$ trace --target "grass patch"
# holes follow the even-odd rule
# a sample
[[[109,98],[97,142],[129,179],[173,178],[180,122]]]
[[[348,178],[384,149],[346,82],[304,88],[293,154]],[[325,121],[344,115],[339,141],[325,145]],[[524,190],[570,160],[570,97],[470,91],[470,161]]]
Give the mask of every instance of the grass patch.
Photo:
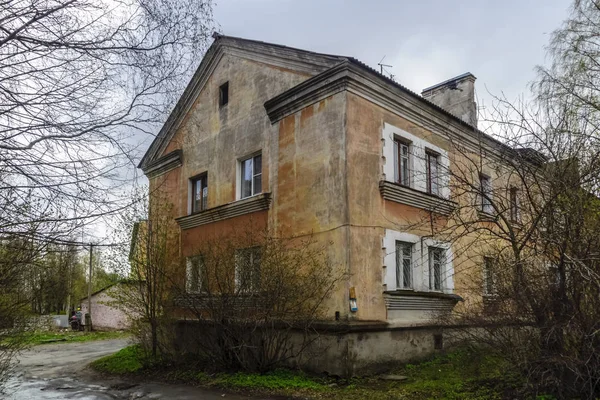
[[[141,349],[138,345],[134,345],[126,347],[115,353],[101,358],[91,363],[90,366],[98,371],[113,374],[131,374],[142,370],[143,366],[143,353]]]
[[[327,386],[304,373],[280,369],[263,375],[257,374],[238,373],[232,374],[221,374],[211,377],[203,373],[199,373],[197,377],[201,382],[204,381],[212,385],[227,388],[251,389],[282,390],[311,390],[320,391],[324,390]]]
[[[427,361],[401,366],[390,372],[396,374],[405,375],[408,379],[404,381],[386,381],[375,377],[340,380],[312,376],[301,372],[281,369],[267,374],[231,373],[209,373],[187,363],[180,365],[153,363],[145,362],[144,355],[139,346],[130,346],[114,354],[95,361],[91,367],[106,373],[121,374],[134,374],[142,378],[152,377],[169,381],[185,382],[207,387],[269,395],[298,396],[309,398],[340,400],[369,399],[378,400],[401,399],[425,399],[474,400],[514,398],[528,398],[516,390],[524,385],[522,380],[509,372],[511,368],[500,359],[484,352],[463,349],[437,356]]]
[[[62,331],[58,332],[35,332],[27,334],[23,337],[26,343],[32,345],[36,345],[52,343],[61,343],[82,342],[111,339],[126,338],[130,336],[129,332],[119,331],[108,331],[104,332],[100,331],[87,332],[67,331]]]

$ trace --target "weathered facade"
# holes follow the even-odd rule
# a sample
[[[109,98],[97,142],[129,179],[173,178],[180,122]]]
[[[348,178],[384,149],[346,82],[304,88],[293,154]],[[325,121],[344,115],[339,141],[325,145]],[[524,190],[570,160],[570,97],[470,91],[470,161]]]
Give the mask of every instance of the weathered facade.
[[[473,286],[473,274],[481,276],[481,265],[454,255],[453,245],[432,234],[436,226],[444,226],[457,205],[451,195],[450,173],[459,154],[454,154],[454,142],[479,154],[483,150],[490,157],[502,151],[502,145],[477,130],[473,75],[466,74],[425,90],[421,97],[352,58],[320,54],[244,39],[218,35],[172,114],[140,164],[154,189],[163,188],[180,231],[180,259],[194,256],[197,243],[215,233],[250,225],[260,229],[267,227],[281,236],[298,237],[310,234],[323,243],[328,243],[328,257],[350,276],[339,287],[329,304],[331,324],[323,330],[323,356],[311,361],[313,367],[335,373],[356,373],[376,365],[426,355],[441,345],[440,330],[434,315],[452,310],[459,301],[470,299],[466,289]],[[355,290],[358,310],[349,308],[350,288]]]

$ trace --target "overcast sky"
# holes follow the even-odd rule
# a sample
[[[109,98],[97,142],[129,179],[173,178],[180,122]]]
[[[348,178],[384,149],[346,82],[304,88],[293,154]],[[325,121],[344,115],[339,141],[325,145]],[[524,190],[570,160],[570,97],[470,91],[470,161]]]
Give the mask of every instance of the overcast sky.
[[[215,19],[220,25],[223,34],[277,43],[309,50],[355,57],[373,67],[385,56],[384,63],[394,65],[389,70],[398,82],[419,93],[426,87],[468,71],[477,77],[476,88],[480,104],[490,102],[488,91],[494,94],[504,93],[511,99],[527,91],[527,85],[535,76],[534,67],[545,62],[545,48],[549,39],[549,35],[567,17],[571,1],[564,0],[506,0],[502,1],[466,0],[459,1],[429,0],[412,1],[392,0],[220,0],[215,7]]]

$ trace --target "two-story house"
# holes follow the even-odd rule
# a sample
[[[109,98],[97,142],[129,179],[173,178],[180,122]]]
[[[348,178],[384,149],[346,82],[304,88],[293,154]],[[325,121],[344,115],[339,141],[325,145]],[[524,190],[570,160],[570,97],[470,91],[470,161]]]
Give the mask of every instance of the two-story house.
[[[433,226],[445,224],[456,204],[451,198],[450,173],[455,156],[452,143],[492,155],[503,151],[503,145],[477,130],[476,106],[474,100],[474,76],[468,73],[424,90],[420,96],[351,57],[322,54],[251,40],[218,35],[168,120],[139,164],[153,187],[163,187],[180,231],[180,258],[194,258],[195,245],[213,233],[248,223],[259,229],[268,227],[284,237],[311,234],[318,240],[329,244],[328,256],[349,274],[329,304],[331,320],[337,315],[340,319],[322,333],[328,345],[315,367],[335,373],[366,368],[373,364],[419,357],[443,345],[440,331],[432,313],[452,310],[459,301],[468,297],[467,288],[472,286],[472,276],[455,268],[460,263],[481,273],[484,261],[459,260],[451,244],[433,235]],[[351,287],[358,305],[354,312],[348,303]],[[485,179],[482,174],[483,191],[492,191]]]

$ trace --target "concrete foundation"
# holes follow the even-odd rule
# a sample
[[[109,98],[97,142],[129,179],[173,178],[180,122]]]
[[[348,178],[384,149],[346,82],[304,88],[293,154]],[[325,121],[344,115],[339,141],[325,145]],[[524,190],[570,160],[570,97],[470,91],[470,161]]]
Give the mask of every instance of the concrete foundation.
[[[438,326],[402,327],[394,327],[381,323],[362,323],[360,324],[328,324],[318,328],[308,339],[310,343],[301,356],[290,361],[290,365],[308,371],[344,377],[365,376],[383,372],[395,365],[424,359],[443,349],[444,345],[445,332]],[[196,341],[205,334],[206,326],[195,321],[179,321],[176,330],[178,348],[193,353],[199,351]],[[291,340],[298,346],[307,343],[301,332],[293,333]]]

